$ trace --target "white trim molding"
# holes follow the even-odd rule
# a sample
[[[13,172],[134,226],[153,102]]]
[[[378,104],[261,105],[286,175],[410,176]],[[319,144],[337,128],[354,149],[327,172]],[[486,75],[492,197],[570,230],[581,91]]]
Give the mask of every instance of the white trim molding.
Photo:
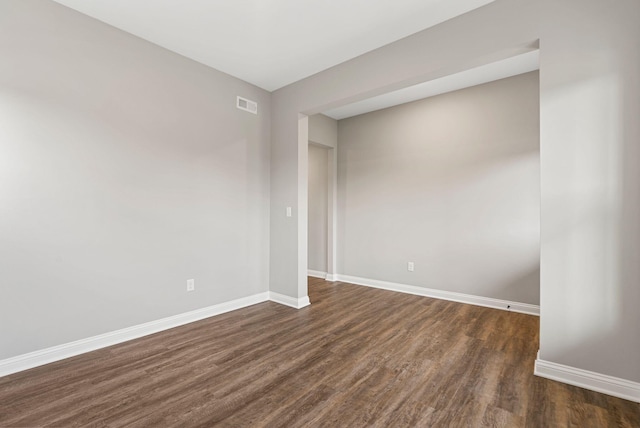
[[[13,357],[0,361],[0,377],[96,350],[128,341],[221,314],[264,302],[269,301],[269,291],[176,315],[95,336]]]
[[[273,292],[269,292],[269,300],[273,301],[273,302],[288,306],[296,309],[300,309],[310,305],[310,301],[308,295],[300,298],[296,298],[284,295],[279,293]]]
[[[258,294],[184,313],[122,329],[36,351],[2,360],[0,360],[0,377],[8,375],[82,354],[135,339],[214,316],[260,303],[270,301],[299,309],[310,305],[309,297],[307,296],[298,299],[272,292],[264,292]]]
[[[392,291],[457,302],[521,313],[539,316],[541,308],[537,305],[515,302],[448,291],[426,288],[410,285],[389,282],[364,278],[339,274],[335,276],[335,280],[348,283]]]
[[[539,351],[538,356],[535,362],[534,374],[538,376],[605,394],[624,399],[640,403],[640,383],[577,368],[539,359]]]
[[[327,273],[325,280],[329,282],[333,282],[337,281],[337,275],[331,274],[332,273]]]
[[[308,269],[308,276],[317,278],[326,279],[327,275],[327,273],[325,272],[317,271]]]

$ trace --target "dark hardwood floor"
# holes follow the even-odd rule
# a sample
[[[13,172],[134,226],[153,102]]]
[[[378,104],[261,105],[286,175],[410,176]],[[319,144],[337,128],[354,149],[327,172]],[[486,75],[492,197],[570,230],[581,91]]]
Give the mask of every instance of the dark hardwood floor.
[[[212,426],[351,427],[365,426],[474,427],[640,427],[640,405],[638,404],[533,376],[533,366],[538,344],[538,318],[531,316],[339,283],[309,279],[312,306],[299,310],[268,302],[13,375],[0,378],[0,427],[44,426],[208,427]]]

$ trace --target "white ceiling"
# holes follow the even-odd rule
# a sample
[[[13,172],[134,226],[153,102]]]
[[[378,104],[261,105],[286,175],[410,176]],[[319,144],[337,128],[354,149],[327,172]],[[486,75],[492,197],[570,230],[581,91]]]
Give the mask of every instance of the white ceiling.
[[[535,50],[530,52],[457,73],[392,92],[323,112],[323,114],[338,120],[378,110],[433,96],[521,74],[539,69],[539,51]]]
[[[294,82],[372,50],[489,3],[495,0],[199,0],[54,0],[62,4],[175,52],[271,91]]]

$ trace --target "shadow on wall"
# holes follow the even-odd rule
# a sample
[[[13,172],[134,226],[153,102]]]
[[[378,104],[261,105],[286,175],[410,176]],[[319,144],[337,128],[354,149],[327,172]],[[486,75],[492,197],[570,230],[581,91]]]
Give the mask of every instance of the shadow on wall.
[[[551,147],[543,177],[544,195],[542,216],[546,219],[543,231],[544,295],[542,314],[541,359],[630,380],[640,383],[640,312],[637,308],[640,298],[640,176],[640,132],[634,114],[640,107],[636,91],[621,88],[637,88],[636,77],[630,72],[622,76],[619,70],[631,70],[608,58],[589,58],[589,65],[596,64],[607,69],[595,70],[594,75],[572,76],[547,87],[545,111],[550,125],[563,133],[563,145]],[[545,305],[562,305],[563,309],[546,316]],[[562,110],[574,110],[576,119],[568,122]]]

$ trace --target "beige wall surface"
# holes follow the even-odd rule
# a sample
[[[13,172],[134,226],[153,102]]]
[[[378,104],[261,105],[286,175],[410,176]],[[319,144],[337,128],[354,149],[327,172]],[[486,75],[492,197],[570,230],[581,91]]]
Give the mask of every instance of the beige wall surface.
[[[0,1],[0,359],[5,358],[268,291],[268,268],[270,93],[170,52],[50,1]],[[259,102],[258,116],[234,108],[237,94]],[[186,279],[195,279],[195,292],[186,293]]]
[[[539,305],[540,201],[539,147],[539,102],[538,71],[339,121],[338,181],[339,273],[354,276],[531,304]],[[413,261],[415,270],[409,273],[406,265]]]
[[[337,147],[338,135],[338,124],[336,120],[321,114],[317,114],[315,115],[309,116],[309,123],[308,127],[309,137],[309,141],[328,147],[334,148]]]
[[[271,184],[271,215],[270,240],[270,287],[274,291],[292,296],[304,296],[307,292],[304,277],[298,273],[306,270],[306,216],[297,216],[292,223],[278,214],[286,204],[306,208],[306,139],[298,140],[298,114],[312,114],[483,64],[520,52],[540,43],[541,255],[541,310],[540,357],[544,360],[640,382],[640,311],[636,310],[640,297],[640,149],[640,88],[637,83],[640,72],[640,3],[636,0],[605,2],[598,0],[497,0],[492,3],[275,91],[272,95]]]
[[[309,167],[308,230],[308,269],[320,272],[327,272],[327,262],[328,220],[328,161],[329,151],[325,148],[310,144],[308,153],[309,155]]]

